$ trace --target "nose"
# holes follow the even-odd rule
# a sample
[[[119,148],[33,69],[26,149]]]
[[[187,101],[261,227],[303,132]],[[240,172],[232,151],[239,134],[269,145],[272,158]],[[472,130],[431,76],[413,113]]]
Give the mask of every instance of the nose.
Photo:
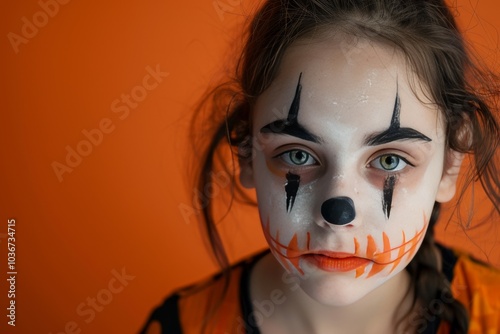
[[[349,223],[354,220],[355,216],[355,212],[354,203],[352,199],[348,197],[335,197],[327,200],[322,204],[321,209],[321,213],[323,217],[328,223],[336,225],[345,225]]]

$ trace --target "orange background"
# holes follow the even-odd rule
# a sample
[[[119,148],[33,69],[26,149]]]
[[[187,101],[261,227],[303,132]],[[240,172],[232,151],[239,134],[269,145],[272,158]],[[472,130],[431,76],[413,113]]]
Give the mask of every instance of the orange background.
[[[232,39],[238,35],[239,24],[255,8],[255,1],[226,0],[125,2],[121,1],[68,1],[44,23],[41,4],[55,2],[51,0],[4,2],[0,5],[1,59],[1,127],[0,248],[0,333],[76,333],[72,326],[84,333],[136,333],[154,306],[175,288],[206,276],[217,270],[203,246],[194,215],[184,218],[179,208],[192,206],[193,191],[185,186],[186,132],[192,107],[203,91],[224,66]],[[483,56],[496,67],[500,5],[494,0],[459,0],[457,7],[460,22]],[[243,214],[245,208],[237,208],[220,224],[231,260],[235,260],[265,246],[255,212]],[[495,248],[498,229],[487,229],[489,239],[484,237],[485,228],[464,232],[451,226],[446,233],[447,243],[465,247],[478,256],[500,266],[500,252]],[[7,222],[8,218],[16,218],[16,268],[18,272],[16,286],[16,328],[7,326],[7,257],[6,244]],[[54,161],[65,164],[68,147],[93,150],[59,180],[52,166]],[[112,102],[131,92],[147,93],[127,117],[113,111]],[[86,138],[82,131],[96,129],[105,118],[113,130],[102,135],[91,148],[82,146]],[[9,40],[9,33],[21,35],[26,21],[33,22],[34,16],[41,27],[16,48]],[[154,89],[140,91],[148,68],[155,69],[169,73]],[[88,298],[100,297],[106,303],[90,320]],[[113,279],[113,270],[131,276],[123,287]]]

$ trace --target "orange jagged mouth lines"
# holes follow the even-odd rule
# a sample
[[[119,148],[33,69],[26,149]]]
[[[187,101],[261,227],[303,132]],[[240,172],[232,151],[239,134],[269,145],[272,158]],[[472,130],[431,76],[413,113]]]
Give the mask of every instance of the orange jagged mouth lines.
[[[329,251],[310,251],[310,243],[311,237],[308,231],[305,248],[299,248],[297,233],[294,233],[288,245],[281,243],[278,230],[275,237],[271,236],[270,229],[269,218],[264,229],[265,235],[270,247],[279,256],[289,261],[299,272],[303,274],[302,270],[299,266],[299,258],[302,257],[306,260],[327,271],[347,271],[356,270],[356,278],[364,274],[367,265],[374,263],[367,277],[370,277],[381,271],[389,265],[393,264],[392,268],[389,273],[393,271],[401,261],[404,256],[415,252],[418,244],[424,236],[424,232],[428,224],[425,213],[424,214],[424,226],[410,239],[406,241],[406,236],[404,231],[402,231],[403,241],[399,246],[391,248],[390,241],[386,233],[382,232],[383,240],[383,251],[380,252],[372,235],[368,235],[367,238],[366,254],[361,254],[358,238],[354,237],[354,245],[355,249],[354,253],[337,252]],[[392,259],[391,253],[398,250],[396,257]],[[285,263],[285,267],[289,268],[289,263]]]
[[[420,241],[427,226],[427,221],[419,232],[417,232],[414,237],[406,241],[405,240],[405,234],[402,230],[403,238],[403,243],[399,246],[392,248],[388,248],[384,247],[384,250],[381,252],[377,252],[373,254],[373,262],[380,264],[390,264],[395,262],[399,259],[403,257],[407,254],[414,250],[419,241]],[[384,261],[385,258],[389,256],[391,252],[396,251],[394,250],[399,250],[398,256],[394,260],[388,261]],[[412,245],[409,249],[405,249],[408,244]],[[385,239],[386,237],[385,232],[383,234]],[[385,241],[383,245],[385,246]]]

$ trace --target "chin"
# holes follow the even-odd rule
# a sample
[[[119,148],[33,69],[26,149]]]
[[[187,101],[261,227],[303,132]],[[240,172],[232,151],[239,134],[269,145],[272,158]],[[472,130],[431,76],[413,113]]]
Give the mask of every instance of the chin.
[[[365,278],[366,277],[355,278],[354,272],[346,273],[329,273],[316,270],[307,270],[300,280],[300,289],[312,299],[321,305],[335,307],[344,307],[354,304],[373,292],[391,278],[384,276]]]
[[[300,288],[312,299],[318,303],[325,306],[342,307],[352,305],[360,300],[372,291],[375,287],[370,287],[365,284],[360,284],[356,282],[352,278],[348,279],[337,277],[312,277],[301,281]]]

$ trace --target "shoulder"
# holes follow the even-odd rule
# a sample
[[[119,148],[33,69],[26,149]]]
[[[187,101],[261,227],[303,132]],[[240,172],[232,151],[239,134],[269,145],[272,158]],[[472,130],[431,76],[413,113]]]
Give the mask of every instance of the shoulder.
[[[231,266],[228,271],[219,273],[203,281],[177,290],[165,299],[164,303],[153,311],[140,334],[185,333],[201,333],[205,322],[206,328],[218,333],[233,333],[243,322],[238,322],[242,315],[242,296],[250,270],[254,263],[264,255],[267,251],[252,256]]]
[[[500,269],[494,267],[481,261],[477,260],[465,253],[455,252],[457,258],[453,273],[453,282],[456,289],[457,297],[461,294],[471,294],[479,294],[490,297],[500,302]]]
[[[155,309],[153,311],[144,327],[140,332],[140,334],[161,334],[166,331],[162,330],[168,328],[170,333],[182,333],[181,325],[179,321],[178,302],[179,296],[177,293],[173,293],[173,294],[166,298],[163,304]]]
[[[454,251],[456,257],[456,261],[453,271],[453,277],[451,287],[453,296],[464,305],[470,316],[470,329],[469,333],[497,333],[500,329],[500,270],[485,263],[477,260],[464,253]]]

